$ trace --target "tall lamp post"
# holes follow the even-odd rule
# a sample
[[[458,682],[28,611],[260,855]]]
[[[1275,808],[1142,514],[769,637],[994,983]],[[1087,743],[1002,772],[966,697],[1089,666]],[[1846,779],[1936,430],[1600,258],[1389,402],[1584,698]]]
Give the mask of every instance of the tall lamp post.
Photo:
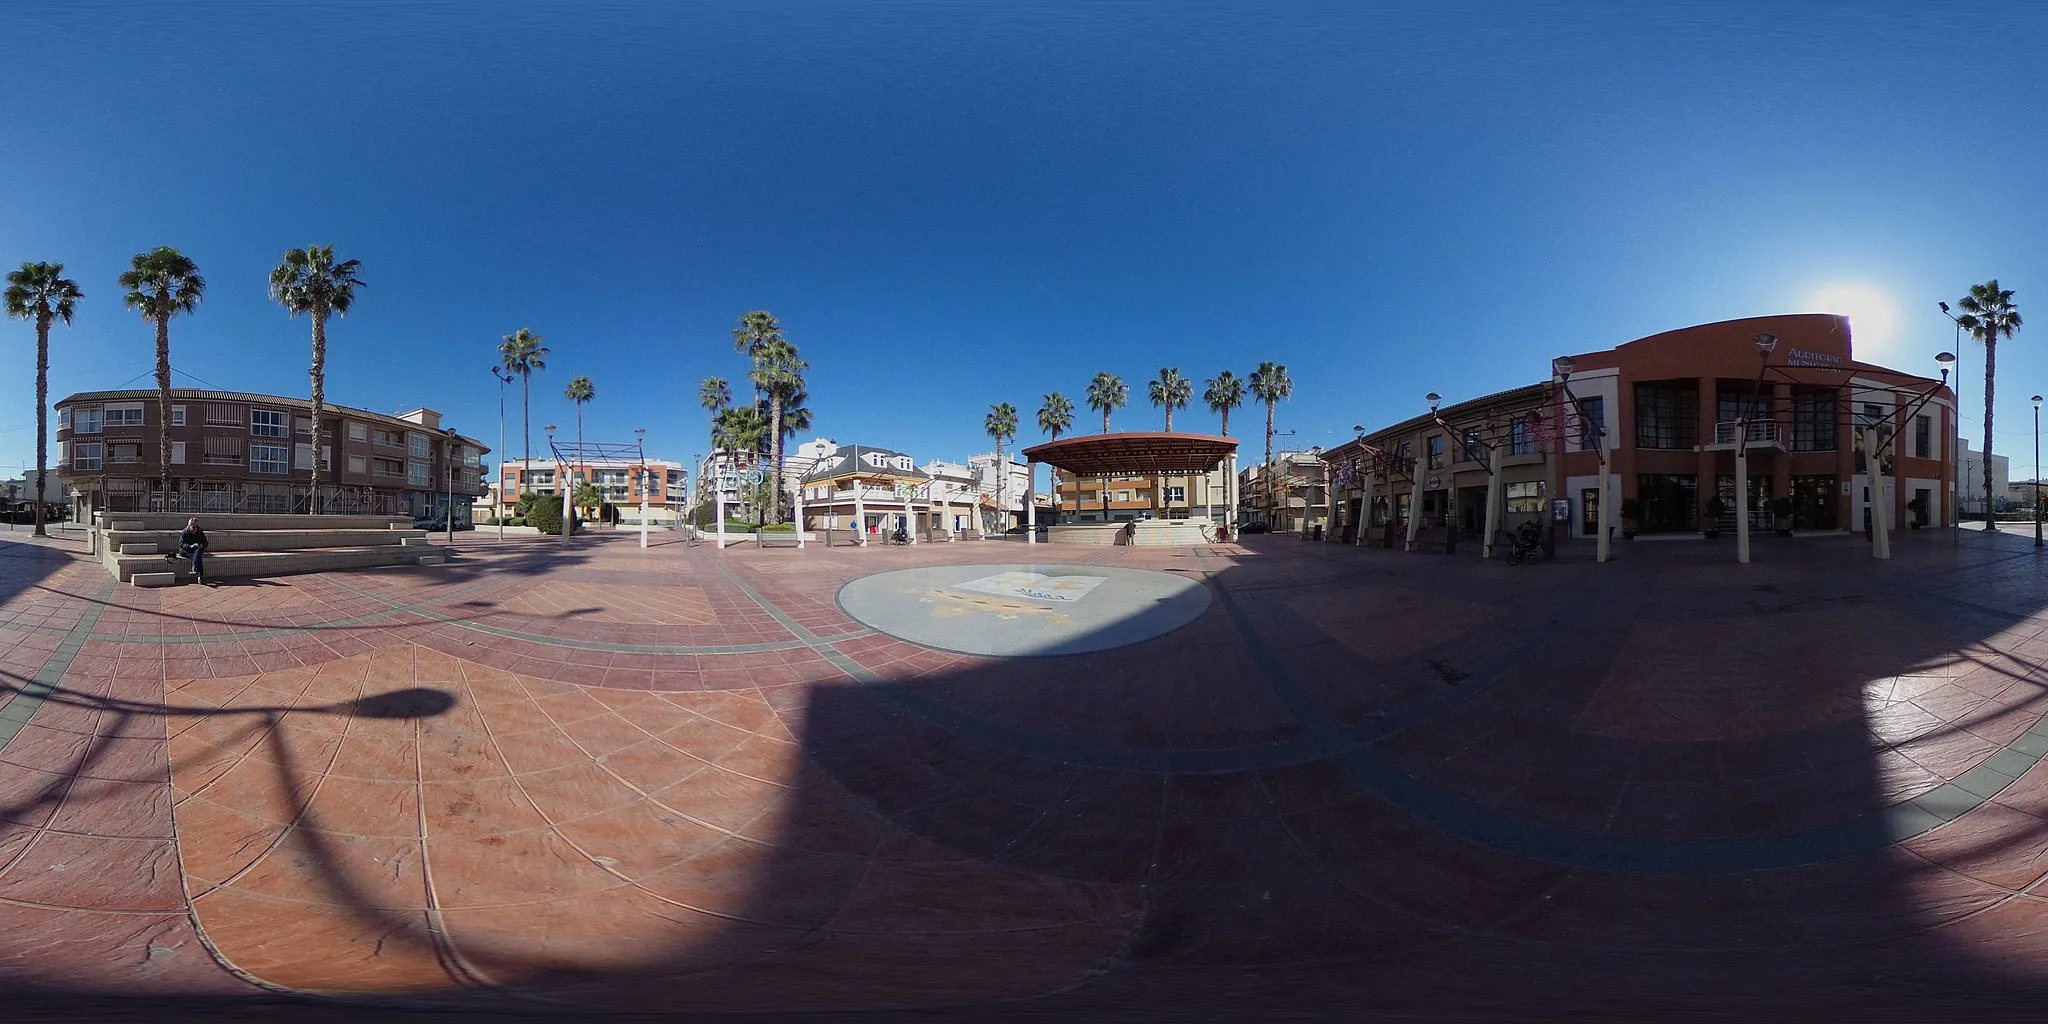
[[[2034,414],[2034,480],[2035,500],[2034,504],[2035,545],[2038,549],[2043,546],[2043,525],[2040,505],[2041,495],[2039,452],[2040,424],[2040,412],[2044,398],[2038,394],[2031,398]]]
[[[569,543],[573,522],[573,508],[571,504],[573,487],[573,469],[568,462],[557,455],[557,482],[561,495],[561,524],[562,546],[566,549]],[[556,427],[552,423],[544,426],[551,452],[555,451],[553,437]]]
[[[1739,563],[1748,563],[1750,559],[1750,538],[1748,480],[1748,471],[1746,454],[1749,418],[1753,410],[1753,403],[1761,390],[1770,355],[1779,341],[1776,335],[1766,332],[1755,335],[1754,342],[1760,358],[1760,368],[1757,383],[1752,392],[1744,401],[1741,415],[1736,422],[1735,477],[1737,524],[1737,554]]]
[[[1960,489],[1962,480],[1960,457],[1960,387],[1953,392],[1954,397],[1948,443],[1951,450],[1949,486],[1955,490],[1952,494],[1944,495],[1945,512],[1951,523],[1949,531],[1954,546],[1960,537]],[[1952,366],[1958,361],[1954,352],[1943,352],[1936,355],[1935,360],[1939,366],[1943,385],[1947,386]],[[1958,324],[1958,341],[1960,328]]]
[[[651,487],[644,450],[644,442],[645,428],[635,428],[636,446],[640,448],[640,472],[639,476],[640,492],[639,498],[640,540],[639,546],[644,550],[648,545],[648,498]]]
[[[454,509],[453,472],[455,462],[457,434],[451,427],[445,430],[444,453],[444,472],[448,502],[446,512],[447,543],[453,545],[454,536]]]
[[[498,471],[499,479],[496,483],[496,517],[498,521],[498,539],[501,543],[504,538],[504,521],[507,516],[504,500],[505,492],[505,476],[504,472],[505,456],[504,426],[505,414],[505,385],[516,379],[510,372],[501,370],[500,366],[494,364],[490,367],[492,375],[500,382],[499,449],[500,459]],[[522,466],[522,487],[530,469]]]
[[[1955,339],[1950,360],[1937,360],[1946,363],[1955,363],[1957,386],[1955,390],[1956,421],[1955,425],[1957,438],[1961,439],[1960,407],[1961,379],[1959,359],[1961,350],[1960,342],[1961,324],[1951,311],[1948,303],[1941,300],[1938,304],[1941,312],[1951,320],[1955,327]],[[1954,534],[1959,540],[1963,483],[1960,458],[1962,445],[1958,442],[1956,458],[1957,471],[1955,505],[1957,510]],[[1986,530],[1995,530],[1995,524],[1991,512],[1990,496],[1987,490],[1986,499]]]

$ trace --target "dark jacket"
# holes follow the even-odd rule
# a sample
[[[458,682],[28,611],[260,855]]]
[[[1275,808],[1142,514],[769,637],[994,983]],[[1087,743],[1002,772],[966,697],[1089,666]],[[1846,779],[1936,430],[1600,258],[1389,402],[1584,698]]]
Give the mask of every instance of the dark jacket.
[[[207,539],[203,528],[189,527],[182,531],[179,538],[179,548],[196,548],[204,551],[208,545]]]

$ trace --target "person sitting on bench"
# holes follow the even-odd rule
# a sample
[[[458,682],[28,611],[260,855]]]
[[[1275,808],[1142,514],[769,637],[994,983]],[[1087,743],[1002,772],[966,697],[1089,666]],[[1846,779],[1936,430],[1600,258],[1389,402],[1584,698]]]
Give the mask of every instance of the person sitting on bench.
[[[204,555],[208,545],[207,537],[195,517],[188,520],[187,525],[179,536],[177,553],[165,556],[167,561],[175,561],[180,558],[188,558],[192,561],[194,575],[199,584],[207,585],[203,567]]]

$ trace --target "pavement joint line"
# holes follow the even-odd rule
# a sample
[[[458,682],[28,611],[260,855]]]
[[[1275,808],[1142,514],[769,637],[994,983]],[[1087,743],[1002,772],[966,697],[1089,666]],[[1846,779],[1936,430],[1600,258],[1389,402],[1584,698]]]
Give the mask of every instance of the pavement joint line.
[[[15,697],[0,708],[0,750],[4,750],[40,708],[67,672],[102,614],[104,603],[90,605],[69,636],[46,660],[39,670],[17,692]],[[109,580],[98,594],[102,602],[112,596],[117,584]]]

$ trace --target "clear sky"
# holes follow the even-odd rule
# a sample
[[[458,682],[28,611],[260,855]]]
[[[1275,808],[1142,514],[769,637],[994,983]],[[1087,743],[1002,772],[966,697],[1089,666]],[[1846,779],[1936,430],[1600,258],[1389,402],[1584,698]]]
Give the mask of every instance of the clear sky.
[[[683,459],[706,448],[698,379],[746,374],[728,331],[747,309],[772,310],[809,363],[819,434],[954,460],[991,447],[980,426],[991,402],[1017,404],[1027,445],[1044,392],[1081,396],[1096,370],[1122,373],[1135,395],[1116,426],[1157,429],[1144,382],[1169,365],[1196,381],[1276,359],[1296,382],[1277,419],[1302,448],[1415,414],[1432,389],[1454,400],[1542,378],[1550,358],[1695,323],[1789,311],[1849,312],[1861,357],[1928,373],[1954,333],[1934,306],[1995,275],[2036,323],[2000,351],[1998,447],[2031,476],[2029,394],[2048,389],[2048,130],[2048,23],[2031,8],[1938,12],[1853,5],[1367,9],[1365,4],[644,3],[369,3],[52,4],[10,7],[0,103],[0,261],[61,260],[87,293],[77,323],[54,334],[51,393],[151,384],[152,334],[113,285],[132,254],[168,243],[195,259],[210,283],[202,308],[171,328],[177,384],[303,395],[309,330],[267,299],[265,275],[287,247],[330,243],[362,262],[369,288],[330,333],[328,399],[385,411],[432,405],[463,431],[496,443],[497,386],[487,372],[500,336],[523,326],[544,334],[553,356],[533,381],[533,426],[575,421],[561,390],[578,373],[596,382],[585,435],[620,441],[644,425],[654,455]],[[33,462],[32,329],[12,320],[0,326],[0,474]],[[1965,345],[1964,427],[1981,436],[1983,352]],[[1244,409],[1231,426],[1257,449],[1258,410]],[[1198,402],[1176,425],[1214,429]],[[508,403],[510,449],[519,449],[517,391]]]

